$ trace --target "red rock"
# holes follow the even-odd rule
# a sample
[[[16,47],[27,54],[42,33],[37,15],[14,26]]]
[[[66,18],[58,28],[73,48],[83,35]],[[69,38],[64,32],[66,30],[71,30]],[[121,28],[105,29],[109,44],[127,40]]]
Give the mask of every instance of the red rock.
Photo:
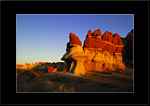
[[[96,46],[95,40],[93,36],[92,35],[92,31],[90,29],[87,34],[87,36],[84,42],[84,47],[93,48],[97,47]]]
[[[92,30],[91,29],[89,30],[87,35],[93,37],[92,34]]]
[[[56,70],[58,69],[50,66],[47,66],[48,70],[48,73],[58,72],[60,71]]]
[[[17,66],[16,64],[16,67],[17,69],[22,68],[25,66],[23,65],[18,64]]]
[[[96,44],[95,48],[99,48],[103,49],[104,48],[103,41],[101,38],[102,37],[97,36],[97,38],[95,38],[95,42]]]
[[[109,42],[108,45],[108,50],[112,52],[114,51],[113,48],[114,47],[116,47],[112,45],[113,37],[113,33],[109,32],[107,40]]]
[[[121,39],[119,34],[117,33],[115,33],[113,37],[113,43],[114,43],[116,47],[116,51],[114,52],[118,53],[121,53],[122,49],[124,45]]]
[[[65,72],[66,72],[66,68],[62,71]]]
[[[72,33],[71,32],[69,38],[70,36],[70,43],[69,41],[70,46],[74,45],[75,44],[81,46],[82,46],[82,43],[76,35]]]
[[[113,41],[114,41],[114,37],[112,40],[112,47],[111,52],[115,52],[116,50],[116,49],[115,45]]]
[[[103,47],[104,45],[103,51],[108,51],[108,45],[107,40],[108,42],[109,31],[107,31],[103,34],[102,39],[104,42],[103,43]]]
[[[94,38],[97,36],[100,36],[101,38],[102,34],[100,30],[101,29],[96,29],[98,30],[95,30],[93,34]]]

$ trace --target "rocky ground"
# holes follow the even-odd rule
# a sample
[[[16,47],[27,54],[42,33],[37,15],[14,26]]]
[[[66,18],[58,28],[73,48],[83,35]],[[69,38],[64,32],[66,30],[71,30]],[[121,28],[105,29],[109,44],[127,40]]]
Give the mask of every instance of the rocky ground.
[[[53,93],[62,92],[87,92],[85,93],[92,92],[133,92],[133,69],[127,69],[126,71],[120,70],[119,69],[114,72],[110,70],[104,71],[106,72],[95,72],[93,71],[89,72],[85,75],[75,75],[71,73],[66,72],[46,73],[43,71],[35,71],[32,69],[28,70],[17,70],[17,75],[16,79],[17,85],[17,90],[18,94],[20,92],[43,92]]]

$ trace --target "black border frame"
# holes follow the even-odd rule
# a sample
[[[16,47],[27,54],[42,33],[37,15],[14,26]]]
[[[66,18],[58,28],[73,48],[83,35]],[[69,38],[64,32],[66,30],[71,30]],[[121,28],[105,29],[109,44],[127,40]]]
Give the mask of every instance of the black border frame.
[[[1,15],[2,29],[1,31],[2,35],[2,53],[1,51],[2,59],[1,67],[2,69],[2,99],[1,103],[5,105],[10,104],[32,104],[36,105],[43,104],[58,104],[69,105],[73,104],[96,105],[103,105],[109,104],[118,105],[122,104],[127,105],[127,104],[136,105],[142,104],[144,105],[149,104],[149,61],[147,58],[149,59],[149,46],[147,41],[149,33],[149,3],[147,2],[108,2],[92,1],[80,2],[68,1],[70,2],[62,1],[56,2],[52,1],[46,2],[36,1],[38,2],[28,1],[30,2],[18,1],[2,1],[1,4],[2,11]],[[85,94],[80,93],[70,94],[66,93],[60,94],[53,93],[49,94],[40,93],[32,93],[28,94],[24,93],[16,93],[16,56],[15,58],[16,52],[16,14],[69,14],[67,13],[76,14],[134,14],[134,54],[135,52],[134,61],[134,72],[135,80],[134,93],[94,93],[83,93]],[[143,49],[147,47],[148,49]]]

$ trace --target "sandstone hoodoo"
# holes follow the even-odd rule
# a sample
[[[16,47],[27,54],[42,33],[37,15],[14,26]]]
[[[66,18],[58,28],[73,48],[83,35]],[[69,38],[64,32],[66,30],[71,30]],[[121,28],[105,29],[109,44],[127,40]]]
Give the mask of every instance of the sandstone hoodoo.
[[[95,45],[95,41],[93,35],[92,36],[92,31],[90,29],[87,34],[86,38],[84,42],[84,47],[92,48],[97,47]]]
[[[82,43],[76,35],[72,33],[71,32],[69,38],[70,36],[70,42],[68,43],[72,46],[77,45],[81,46],[82,44]]]
[[[84,75],[86,72],[91,71],[104,71],[107,69],[115,71],[117,68],[125,70],[126,68],[124,64],[122,62],[122,56],[121,52],[124,45],[120,37],[117,33],[114,34],[108,31],[106,31],[102,36],[102,34],[99,28],[98,30],[95,30],[92,34],[92,31],[90,29],[88,32],[85,39],[83,47],[81,46],[82,44],[78,37],[75,34],[71,33],[70,34],[70,40],[67,44],[66,52],[61,59],[62,60],[64,60],[66,64],[66,71],[71,72],[77,75],[81,75],[80,74]]]
[[[85,74],[85,70],[84,63],[86,59],[87,55],[86,57],[87,54],[83,51],[82,43],[79,39],[75,34],[70,33],[70,40],[68,44],[67,42],[67,47],[66,52],[61,59],[62,60],[64,60],[66,64],[66,70],[70,72],[74,72],[73,73],[78,75],[79,74]]]

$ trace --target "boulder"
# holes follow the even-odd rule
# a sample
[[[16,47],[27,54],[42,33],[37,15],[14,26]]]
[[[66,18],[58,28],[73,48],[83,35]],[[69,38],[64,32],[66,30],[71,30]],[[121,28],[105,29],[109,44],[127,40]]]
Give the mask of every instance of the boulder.
[[[58,72],[60,71],[56,70],[58,69],[50,66],[47,66],[48,70],[48,73]]]
[[[62,71],[65,72],[67,71],[66,68]]]

